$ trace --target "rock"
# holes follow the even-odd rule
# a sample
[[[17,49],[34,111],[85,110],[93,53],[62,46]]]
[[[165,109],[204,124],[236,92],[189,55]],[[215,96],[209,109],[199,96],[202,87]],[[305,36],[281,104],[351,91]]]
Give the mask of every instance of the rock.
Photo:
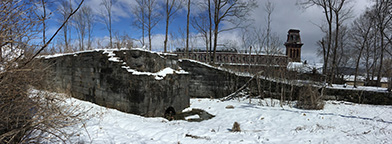
[[[229,109],[234,109],[234,106],[232,105],[228,105],[224,108]]]

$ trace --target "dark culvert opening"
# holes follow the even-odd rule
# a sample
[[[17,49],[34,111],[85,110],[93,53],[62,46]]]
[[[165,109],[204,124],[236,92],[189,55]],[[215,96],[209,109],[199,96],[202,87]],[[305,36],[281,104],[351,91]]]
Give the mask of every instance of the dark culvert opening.
[[[165,111],[164,117],[169,120],[174,120],[174,115],[176,115],[176,112],[174,108],[172,107],[168,107]]]

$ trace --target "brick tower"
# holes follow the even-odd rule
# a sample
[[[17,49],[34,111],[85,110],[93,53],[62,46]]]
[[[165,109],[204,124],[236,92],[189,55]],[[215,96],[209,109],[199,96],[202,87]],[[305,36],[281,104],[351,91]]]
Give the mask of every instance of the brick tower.
[[[286,46],[286,53],[287,57],[291,59],[292,62],[300,62],[301,60],[301,48],[303,44],[301,41],[300,34],[299,35],[300,30],[295,29],[291,29],[288,31],[287,40],[284,45]]]

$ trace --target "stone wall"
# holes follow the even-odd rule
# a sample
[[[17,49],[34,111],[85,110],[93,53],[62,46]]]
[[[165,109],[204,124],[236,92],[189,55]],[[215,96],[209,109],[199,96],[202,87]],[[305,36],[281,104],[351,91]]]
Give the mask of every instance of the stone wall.
[[[176,110],[181,110],[189,106],[189,102],[188,83],[189,79],[188,75],[183,72],[164,75],[158,75],[157,72],[168,67],[179,71],[180,69],[177,65],[177,60],[174,56],[170,56],[161,55],[139,50],[115,50],[111,51],[103,50],[84,52],[56,57],[40,59],[45,63],[52,66],[48,69],[50,74],[47,85],[49,89],[59,92],[65,92],[76,98],[89,101],[105,107],[114,108],[126,112],[146,116],[163,116],[167,108],[172,107]]]
[[[242,76],[191,60],[184,60],[178,61],[176,55],[164,55],[134,49],[130,50],[98,50],[69,54],[61,56],[41,58],[40,60],[50,66],[48,70],[49,75],[46,88],[54,91],[67,93],[74,97],[92,102],[106,107],[113,108],[126,112],[146,116],[164,116],[166,110],[173,107],[177,112],[189,106],[190,97],[211,98],[222,98],[234,92],[248,81],[252,77],[248,76]],[[392,105],[392,93],[348,90],[327,89],[325,98],[332,100],[341,100],[359,103]],[[264,79],[258,79],[261,89],[270,93],[265,93],[265,97],[270,97],[279,98],[284,86],[286,99],[291,95],[292,100],[297,99],[301,85],[294,84],[285,84],[278,81],[272,81]],[[249,86],[250,92],[258,96],[258,86],[256,80],[252,80]],[[175,70],[174,74],[161,75],[161,70],[168,68]],[[181,69],[189,72],[185,74]]]
[[[189,72],[190,79],[189,80],[189,94],[191,97],[210,98],[222,98],[234,92],[248,81],[252,77],[237,75],[227,71],[191,60],[181,60],[180,66],[185,70]],[[392,93],[377,91],[367,91],[344,89],[337,89],[329,88],[325,90],[327,96],[323,97],[327,100],[339,100],[359,103],[384,105],[392,105]],[[265,92],[264,97],[272,97],[280,100],[283,86],[285,99],[289,99],[294,100],[298,99],[299,92],[308,81],[301,83],[295,80],[290,83],[282,83],[277,80],[272,81],[267,79],[259,79],[260,89]],[[248,88],[253,95],[259,95],[258,86],[255,78],[248,86]]]
[[[247,78],[238,76],[232,73],[225,71],[219,70],[216,68],[196,62],[192,60],[182,60],[179,65],[186,71],[189,72],[189,93],[190,97],[207,98],[221,98],[226,96],[230,94],[240,87],[245,83]]]

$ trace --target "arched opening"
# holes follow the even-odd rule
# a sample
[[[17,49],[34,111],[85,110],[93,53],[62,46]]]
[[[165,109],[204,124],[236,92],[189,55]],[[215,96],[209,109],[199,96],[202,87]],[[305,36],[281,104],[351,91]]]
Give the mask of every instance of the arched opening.
[[[173,117],[176,113],[176,112],[174,108],[170,106],[171,107],[168,107],[165,111],[164,117],[169,120],[173,120],[175,118]]]

